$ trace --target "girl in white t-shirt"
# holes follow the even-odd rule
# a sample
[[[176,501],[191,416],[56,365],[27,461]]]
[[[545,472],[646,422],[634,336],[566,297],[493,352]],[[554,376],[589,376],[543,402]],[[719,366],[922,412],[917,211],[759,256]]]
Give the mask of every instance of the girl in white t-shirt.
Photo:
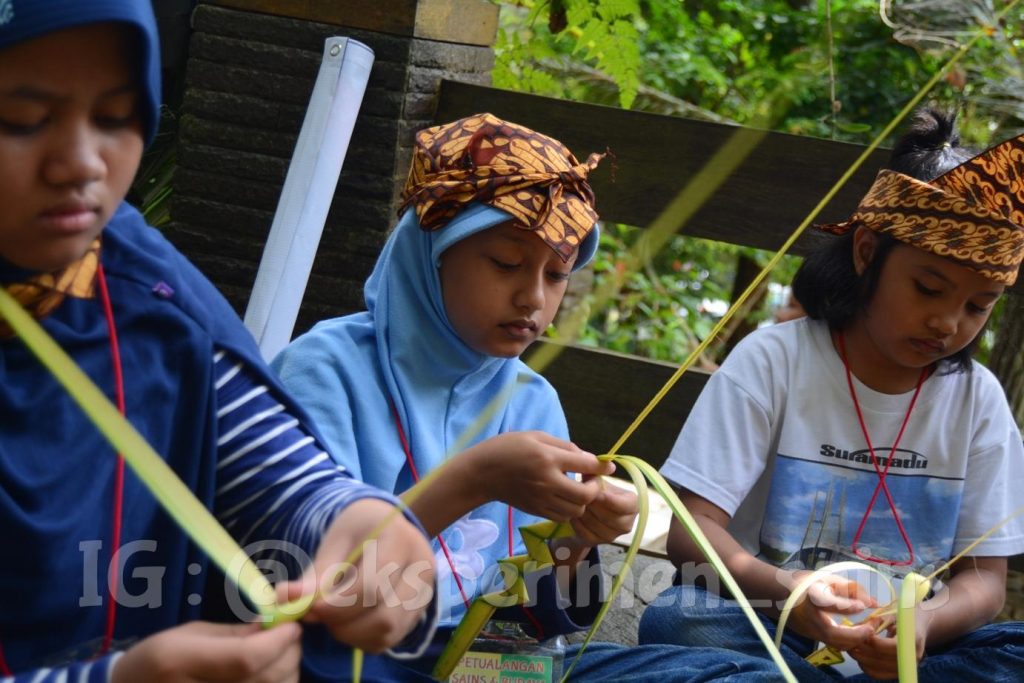
[[[770,629],[794,586],[808,572],[841,560],[860,560],[898,578],[910,571],[929,574],[1024,502],[1024,448],[998,381],[969,357],[1000,295],[1015,281],[1024,250],[1024,135],[972,158],[958,146],[952,117],[925,109],[894,151],[891,168],[882,171],[850,220],[820,228],[841,236],[806,260],[794,283],[794,292],[809,317],[757,331],[742,341],[706,386],[661,472],[678,487],[682,498]],[[1024,624],[989,624],[1004,605],[1007,557],[1024,551],[1024,525],[1015,519],[952,566],[944,582],[917,610],[917,647],[921,680],[1020,680],[1024,669]],[[842,678],[832,667],[817,668],[803,659],[821,642],[842,650],[864,671],[856,678],[896,678],[896,641],[893,625],[877,618],[854,626],[839,623],[890,599],[856,578],[829,577],[815,584],[788,619],[783,653],[801,680]],[[670,588],[644,613],[640,642],[722,646],[767,656],[735,602],[719,594],[698,548],[675,521],[668,540],[669,557],[681,568],[679,585]]]

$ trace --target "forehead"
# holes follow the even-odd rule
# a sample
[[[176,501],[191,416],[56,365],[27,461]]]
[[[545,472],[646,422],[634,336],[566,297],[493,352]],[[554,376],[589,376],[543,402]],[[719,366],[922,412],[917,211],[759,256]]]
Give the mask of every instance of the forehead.
[[[0,50],[0,95],[17,88],[71,91],[103,90],[122,86],[132,81],[136,71],[137,40],[133,31],[126,25],[114,23],[101,23],[81,26],[45,34]]]
[[[541,237],[536,231],[520,227],[513,221],[507,221],[476,233],[468,237],[460,242],[478,246],[517,248],[548,259],[559,264],[563,263],[561,258]],[[574,263],[578,253],[577,249],[566,263],[570,265]]]
[[[916,276],[929,277],[970,293],[1001,294],[1005,288],[1003,284],[992,281],[971,268],[935,254],[904,244],[896,244],[885,269],[889,272],[904,271]]]

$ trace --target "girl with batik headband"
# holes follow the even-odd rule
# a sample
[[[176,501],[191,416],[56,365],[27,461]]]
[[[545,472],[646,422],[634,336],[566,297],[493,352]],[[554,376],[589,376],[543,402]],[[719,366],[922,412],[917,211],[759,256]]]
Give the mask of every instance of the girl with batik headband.
[[[845,559],[866,563],[898,578],[911,571],[927,576],[1019,507],[1024,483],[1024,448],[1001,388],[991,373],[968,355],[1004,288],[1014,283],[1024,250],[1024,137],[1013,139],[972,158],[956,147],[952,117],[926,110],[898,146],[891,165],[904,171],[882,170],[850,221],[820,228],[843,236],[806,260],[793,286],[809,317],[759,330],[739,344],[700,395],[662,472],[673,482],[749,598],[759,601],[763,620],[771,631],[792,588],[809,572]],[[1018,681],[1024,668],[1024,630],[1020,623],[989,624],[1004,605],[1007,557],[1024,551],[1024,525],[1019,517],[1007,523],[954,564],[932,595],[917,608],[917,651],[922,681]],[[844,615],[856,623],[864,609],[889,601],[849,577],[831,576],[815,584],[789,617],[782,652],[802,682],[842,677],[832,668],[817,669],[803,659],[821,642],[843,651],[872,679],[896,679],[896,639],[890,616],[850,626],[840,623]],[[712,586],[679,585],[668,590],[644,613],[640,641],[700,645],[710,641],[748,653],[764,651],[733,601],[715,594]],[[668,540],[669,557],[678,564],[701,562],[701,555],[675,523]]]
[[[614,468],[569,442],[566,420],[553,387],[518,358],[553,320],[572,272],[591,260],[598,242],[594,197],[586,178],[601,158],[595,154],[582,164],[557,140],[485,113],[419,132],[404,194],[404,214],[387,242],[365,287],[367,311],[322,322],[292,343],[273,363],[283,381],[316,418],[338,463],[370,483],[400,494],[438,467],[446,467],[411,507],[435,539],[441,612],[435,646],[416,662],[374,662],[370,674],[384,680],[424,680],[473,598],[496,588],[498,560],[525,552],[518,528],[545,519],[571,521],[576,535],[552,543],[558,569],[526,577],[532,604],[504,611],[502,618],[522,621],[529,633],[542,638],[577,630],[592,622],[599,607],[595,545],[608,542],[630,529],[638,509],[635,496],[598,480]],[[577,680],[704,680],[736,674],[739,680],[770,680],[772,663],[715,651],[659,646],[633,649],[592,644],[574,673]],[[318,647],[324,679],[345,669],[344,659],[326,647]]]

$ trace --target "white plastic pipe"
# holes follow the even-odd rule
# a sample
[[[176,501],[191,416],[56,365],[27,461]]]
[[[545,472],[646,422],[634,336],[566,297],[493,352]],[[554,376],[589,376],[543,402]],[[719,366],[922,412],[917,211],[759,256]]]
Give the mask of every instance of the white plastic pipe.
[[[290,164],[244,318],[245,325],[255,337],[264,358],[270,360],[290,341],[300,306],[374,60],[373,50],[358,41],[332,36],[326,40],[322,62]]]

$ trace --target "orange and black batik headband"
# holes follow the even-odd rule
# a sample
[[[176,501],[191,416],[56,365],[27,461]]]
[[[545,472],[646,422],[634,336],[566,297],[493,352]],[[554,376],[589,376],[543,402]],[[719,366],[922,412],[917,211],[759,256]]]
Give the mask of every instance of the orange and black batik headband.
[[[598,220],[593,192],[586,178],[605,155],[593,154],[582,164],[561,142],[527,128],[484,113],[420,131],[416,136],[413,160],[403,195],[403,209],[411,206],[424,230],[440,229],[470,202],[479,202],[509,213],[518,224],[534,231],[566,261],[573,254]]]
[[[880,233],[886,233],[903,242],[954,261],[978,272],[990,280],[1008,285],[1015,283],[1019,266],[1024,256],[1024,135],[1002,143],[965,162],[930,182],[924,182],[891,170],[882,170],[850,219],[841,223],[816,226],[822,230],[841,235],[860,224]]]

